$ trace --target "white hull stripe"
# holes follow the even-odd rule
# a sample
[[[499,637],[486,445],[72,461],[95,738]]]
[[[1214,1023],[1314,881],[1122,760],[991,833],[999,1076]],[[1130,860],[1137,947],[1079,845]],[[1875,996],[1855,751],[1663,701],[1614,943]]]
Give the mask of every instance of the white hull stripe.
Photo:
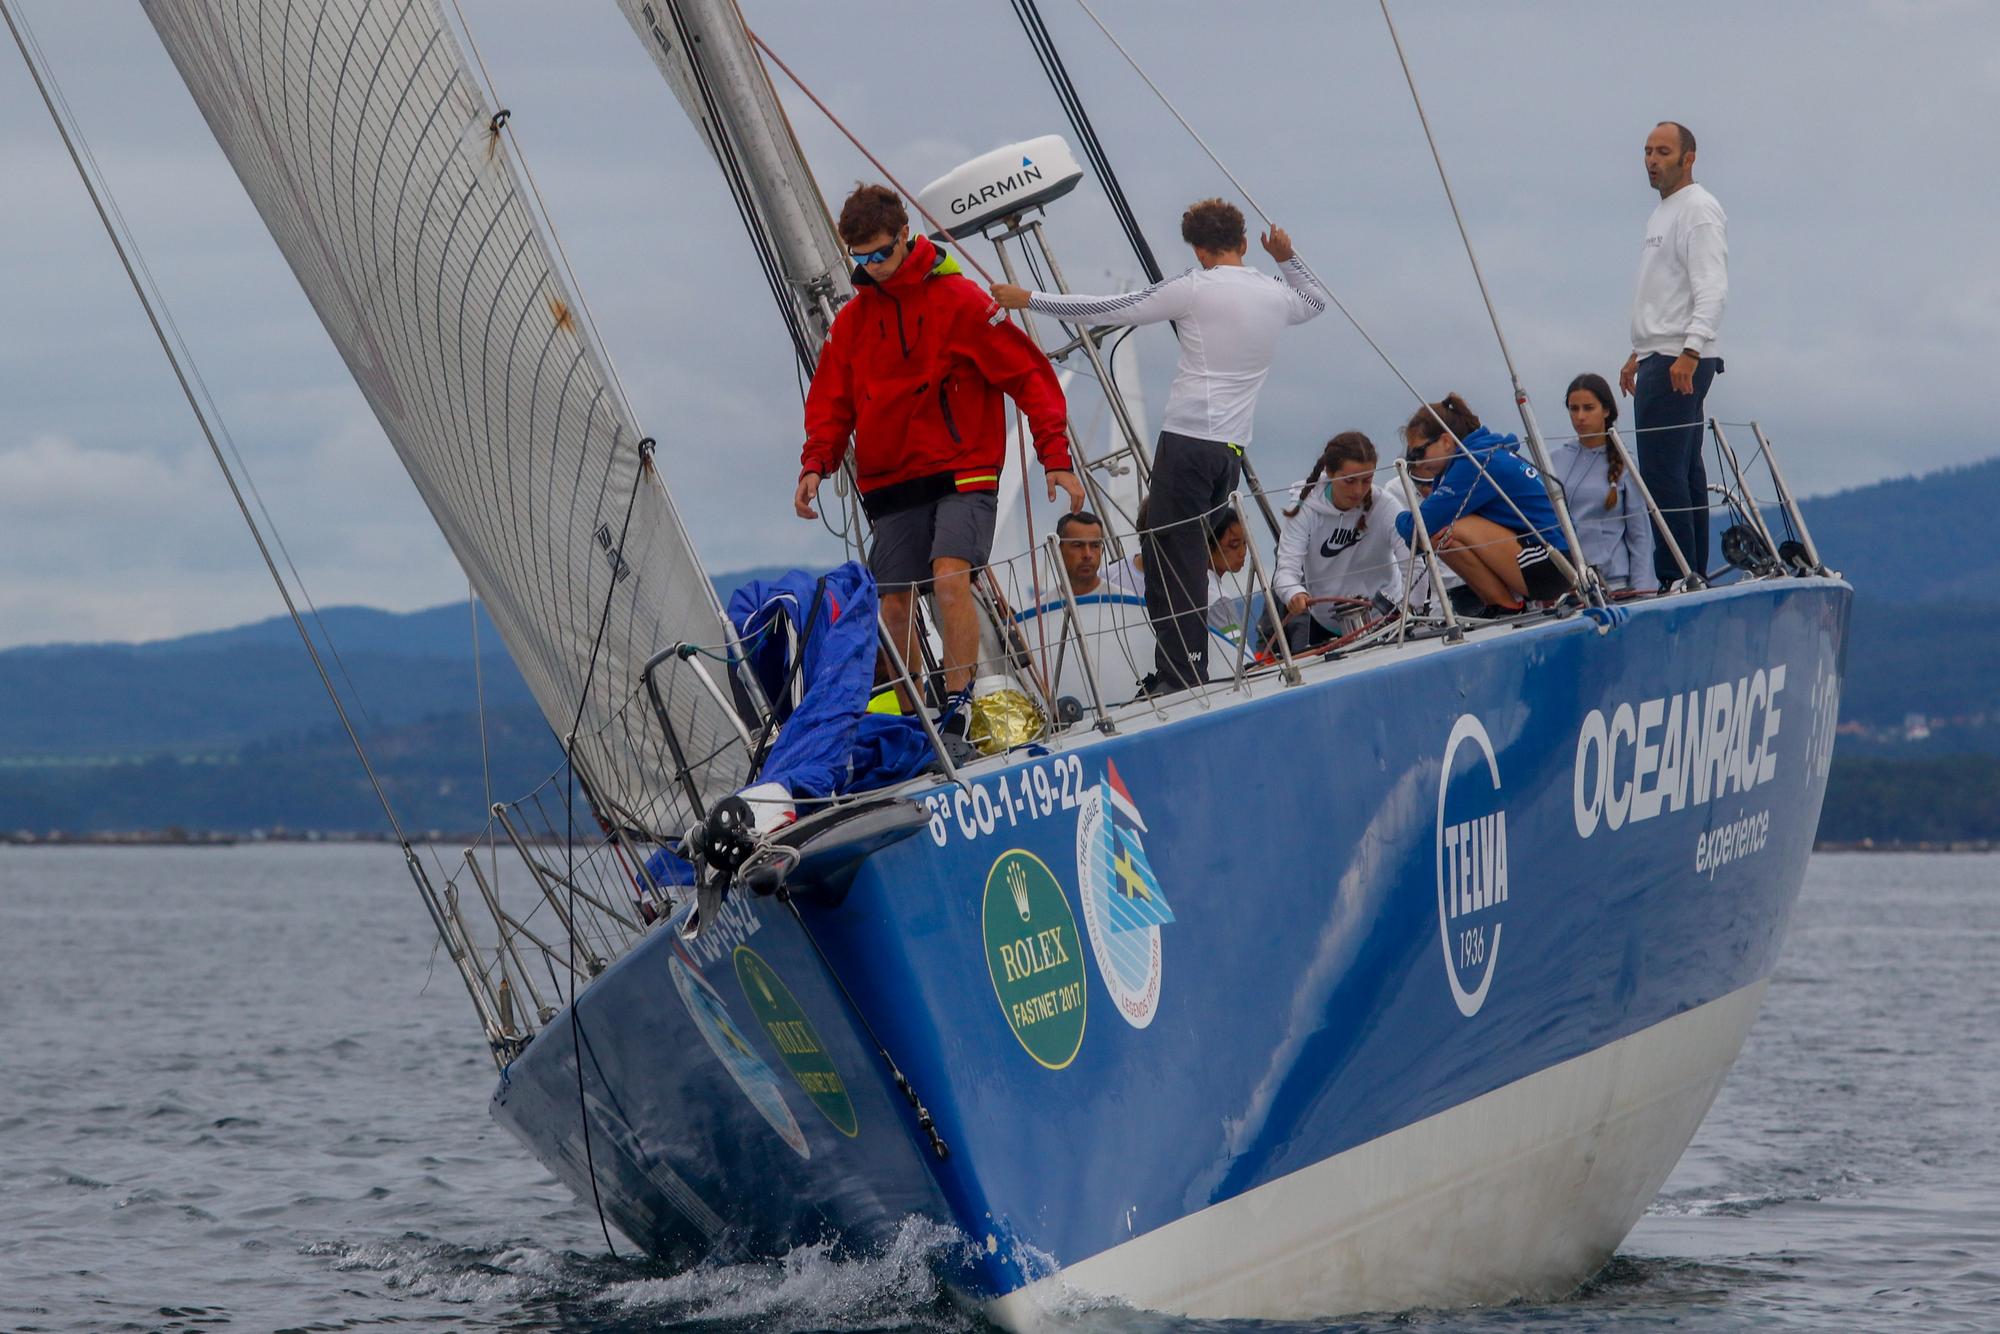
[[[1147,1233],[983,1306],[990,1318],[1011,1331],[1035,1330],[1075,1309],[1079,1295],[1119,1300],[1141,1308],[1197,1317],[1306,1321],[1355,1312],[1481,1304],[1564,1293],[1605,1263],[1656,1194],[1707,1112],[1756,1015],[1766,983],[1760,982]]]

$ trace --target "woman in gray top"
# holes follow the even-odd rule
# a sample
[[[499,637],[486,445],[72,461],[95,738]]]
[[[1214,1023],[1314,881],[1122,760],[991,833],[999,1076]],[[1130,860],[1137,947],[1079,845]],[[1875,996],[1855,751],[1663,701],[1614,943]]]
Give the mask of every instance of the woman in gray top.
[[[1654,535],[1646,508],[1617,456],[1608,447],[1607,430],[1618,420],[1617,402],[1607,381],[1600,375],[1584,372],[1571,381],[1565,398],[1576,439],[1552,450],[1551,464],[1568,500],[1584,559],[1598,568],[1609,591],[1649,591],[1656,586],[1653,562]]]

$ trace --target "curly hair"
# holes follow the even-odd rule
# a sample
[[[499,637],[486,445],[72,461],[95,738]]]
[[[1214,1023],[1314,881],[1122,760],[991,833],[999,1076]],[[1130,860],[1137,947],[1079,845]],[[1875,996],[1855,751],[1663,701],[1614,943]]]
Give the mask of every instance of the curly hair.
[[[843,204],[837,226],[841,239],[850,246],[857,245],[885,233],[894,239],[908,223],[908,214],[898,194],[889,188],[878,184],[858,183]]]
[[[1181,222],[1181,234],[1184,241],[1195,247],[1215,253],[1231,253],[1247,245],[1244,216],[1239,208],[1220,198],[1208,198],[1190,205],[1184,213]]]

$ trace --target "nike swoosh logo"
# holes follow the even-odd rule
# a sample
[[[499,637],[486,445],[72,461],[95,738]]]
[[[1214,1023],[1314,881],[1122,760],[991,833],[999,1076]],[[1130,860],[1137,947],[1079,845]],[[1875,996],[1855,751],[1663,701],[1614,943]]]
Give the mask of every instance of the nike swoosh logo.
[[[1359,538],[1352,530],[1343,529],[1337,531],[1326,539],[1319,550],[1322,557],[1331,558],[1358,542]]]

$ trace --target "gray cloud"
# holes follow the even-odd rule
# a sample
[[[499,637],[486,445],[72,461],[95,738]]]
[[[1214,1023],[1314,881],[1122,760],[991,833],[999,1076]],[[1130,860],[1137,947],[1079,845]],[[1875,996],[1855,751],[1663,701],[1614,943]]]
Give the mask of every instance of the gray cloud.
[[[1637,150],[1650,123],[1666,115],[1694,124],[1703,143],[1698,174],[1731,213],[1732,297],[1723,332],[1729,369],[1710,401],[1724,419],[1761,418],[1783,444],[1793,484],[1820,492],[1992,453],[1983,400],[2000,326],[2000,282],[1988,252],[1997,199],[1974,140],[2000,118],[2000,10],[1976,3],[1554,4],[1500,7],[1460,1],[1397,7],[1399,22],[1523,375],[1553,433],[1568,376],[1620,362],[1637,236],[1649,205]],[[716,171],[612,4],[468,3],[470,17],[607,342],[711,569],[837,559],[835,543],[788,513],[800,423],[792,361]],[[10,186],[0,279],[0,643],[170,635],[270,613],[277,603],[18,61],[0,75],[0,173]],[[463,580],[140,14],[124,7],[60,5],[24,3],[315,596],[408,609],[463,595]],[[1463,390],[1494,422],[1510,419],[1505,374],[1374,4],[1274,3],[1228,9],[1104,1],[1099,10],[1421,388]],[[1066,128],[1006,6],[752,4],[749,19],[911,186],[994,144]],[[1073,5],[1045,0],[1050,22],[1163,263],[1182,263],[1174,222],[1189,198],[1229,189]],[[1349,328],[1329,317],[1291,337],[1265,396],[1256,451],[1267,482],[1301,473],[1317,442],[1349,425],[1384,434],[1407,412],[1406,395]],[[1056,206],[1049,225],[1074,285],[1109,286],[1135,274],[1101,194],[1091,185]],[[786,98],[827,193],[875,173],[808,104]],[[1138,335],[1150,402],[1160,403],[1174,355],[1168,333]]]

